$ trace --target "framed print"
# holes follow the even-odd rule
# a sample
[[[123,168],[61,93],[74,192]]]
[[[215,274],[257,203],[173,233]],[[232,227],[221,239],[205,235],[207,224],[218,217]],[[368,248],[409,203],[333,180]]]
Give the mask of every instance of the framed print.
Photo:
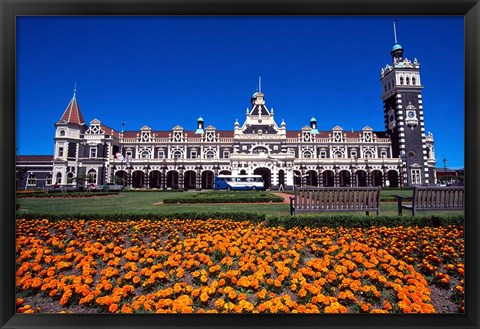
[[[478,162],[478,52],[480,6],[477,1],[457,2],[321,1],[143,1],[1,1],[1,198],[1,328],[171,328],[180,327],[337,328],[405,327],[478,328],[478,322]],[[363,217],[340,213],[355,210]]]

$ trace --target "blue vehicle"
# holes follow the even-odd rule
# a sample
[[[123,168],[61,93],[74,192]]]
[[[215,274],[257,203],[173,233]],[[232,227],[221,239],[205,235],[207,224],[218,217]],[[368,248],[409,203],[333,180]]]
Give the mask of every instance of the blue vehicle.
[[[219,175],[214,177],[214,190],[265,190],[265,187],[263,179],[261,175]]]

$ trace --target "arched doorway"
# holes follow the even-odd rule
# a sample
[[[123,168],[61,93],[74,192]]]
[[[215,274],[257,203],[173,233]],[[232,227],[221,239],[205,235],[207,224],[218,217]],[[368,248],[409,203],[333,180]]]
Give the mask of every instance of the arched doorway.
[[[149,174],[149,187],[152,188],[161,188],[161,175],[160,171],[156,170],[152,170]]]
[[[223,170],[218,173],[221,175],[231,175],[231,171],[227,170]]]
[[[389,187],[399,187],[399,185],[398,174],[396,170],[389,170],[387,174],[388,179],[389,183]]]
[[[373,170],[371,173],[371,185],[375,187],[382,186],[383,184],[383,176],[381,171],[379,170]]]
[[[208,170],[202,172],[202,189],[213,189],[214,181],[214,174],[212,171]]]
[[[169,188],[174,189],[178,189],[178,172],[173,170],[171,170],[167,172],[167,177],[166,187]]]
[[[326,187],[334,187],[335,182],[334,181],[334,172],[330,170],[325,170],[323,173],[323,186]]]
[[[243,169],[242,169],[239,174],[240,175],[246,175],[246,171]]]
[[[356,182],[356,186],[361,187],[366,187],[367,185],[367,176],[365,171],[363,170],[358,170],[355,175]]]
[[[196,187],[196,173],[194,172],[195,171],[189,170],[185,172],[184,177],[184,185],[185,189],[195,189]]]
[[[339,186],[342,187],[347,187],[351,185],[350,174],[351,173],[347,170],[341,170],[339,173]]]
[[[265,189],[270,189],[271,185],[271,171],[267,168],[256,168],[253,173],[255,174],[253,175],[261,175],[263,179]]]
[[[132,187],[135,188],[142,188],[143,186],[144,176],[144,172],[139,170],[137,170],[132,173]]]
[[[115,181],[118,185],[119,184],[126,186],[127,184],[127,172],[123,170],[120,170],[115,173]]]
[[[308,186],[312,186],[316,187],[318,185],[318,181],[317,172],[314,170],[308,170],[306,174],[306,185]]]

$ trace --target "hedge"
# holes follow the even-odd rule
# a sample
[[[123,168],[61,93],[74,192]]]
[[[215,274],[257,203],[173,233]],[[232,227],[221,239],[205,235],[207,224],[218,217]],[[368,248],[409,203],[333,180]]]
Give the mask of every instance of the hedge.
[[[102,192],[55,192],[50,192],[30,193],[17,193],[16,196],[18,198],[57,198],[62,197],[67,198],[71,198],[90,197],[99,196],[118,195],[119,193],[118,191]]]
[[[288,229],[295,227],[309,227],[313,228],[320,227],[362,227],[367,228],[372,226],[381,227],[399,227],[420,226],[418,227],[433,226],[464,225],[464,215],[442,215],[420,216],[416,217],[410,216],[379,216],[351,215],[317,216],[313,215],[291,216],[286,216],[269,214],[245,213],[211,212],[180,212],[164,214],[155,213],[149,214],[90,214],[86,213],[80,214],[38,214],[32,213],[19,215],[17,218],[26,219],[47,219],[51,221],[66,220],[100,220],[121,221],[147,219],[151,220],[178,219],[206,220],[211,219],[227,219],[235,221],[249,221],[253,223],[263,223],[268,227],[283,227]]]

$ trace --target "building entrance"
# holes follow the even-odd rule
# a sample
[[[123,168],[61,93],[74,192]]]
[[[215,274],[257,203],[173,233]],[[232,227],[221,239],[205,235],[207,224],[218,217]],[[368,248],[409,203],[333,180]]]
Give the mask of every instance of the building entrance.
[[[256,168],[253,173],[255,175],[261,175],[263,179],[264,183],[265,189],[270,189],[271,187],[271,171],[267,168]]]

